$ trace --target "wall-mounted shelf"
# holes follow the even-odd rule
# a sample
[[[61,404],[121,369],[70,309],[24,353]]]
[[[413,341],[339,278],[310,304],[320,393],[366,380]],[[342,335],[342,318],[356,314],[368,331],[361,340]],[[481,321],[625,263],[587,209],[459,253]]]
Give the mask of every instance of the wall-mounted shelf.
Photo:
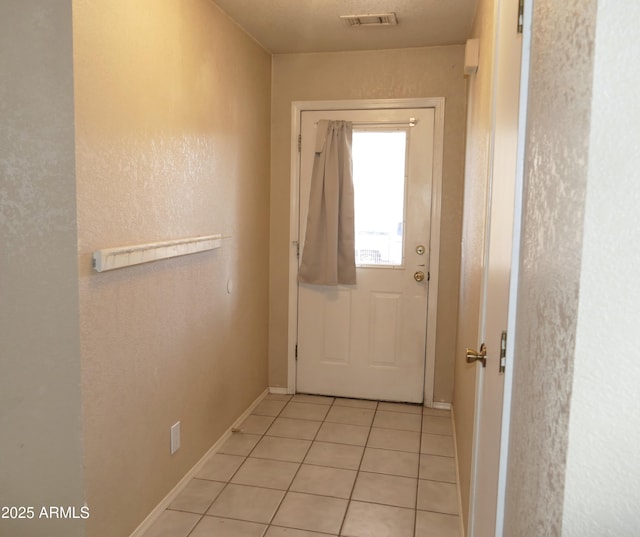
[[[98,272],[116,269],[148,262],[196,253],[219,248],[221,244],[222,237],[219,233],[214,235],[202,236],[152,243],[104,249],[93,252],[93,268]]]

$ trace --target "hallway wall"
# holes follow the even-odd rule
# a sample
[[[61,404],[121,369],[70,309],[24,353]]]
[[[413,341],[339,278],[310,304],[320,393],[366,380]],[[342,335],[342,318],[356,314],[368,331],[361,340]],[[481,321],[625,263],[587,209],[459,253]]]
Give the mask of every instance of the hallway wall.
[[[637,449],[640,438],[640,364],[637,357],[640,335],[637,327],[640,314],[640,287],[637,283],[640,233],[637,218],[640,195],[640,154],[637,143],[640,136],[640,114],[637,104],[640,75],[637,59],[640,49],[636,36],[640,6],[634,3],[537,0],[534,5],[522,244],[508,476],[505,534],[514,537],[538,535],[575,537],[636,536],[640,525],[640,467]]]
[[[0,2],[0,66],[2,77],[0,88],[0,472],[0,506],[33,506],[33,520],[0,520],[0,534],[10,536],[81,537],[84,533],[84,521],[39,519],[40,507],[54,505],[82,507],[84,503],[82,440],[76,238],[73,87],[71,23],[71,1]]]
[[[585,219],[580,280],[580,295],[568,443],[562,528],[564,537],[588,537],[610,535],[629,537],[637,535],[640,527],[640,458],[637,453],[640,442],[640,373],[638,320],[640,313],[640,285],[636,282],[640,265],[640,227],[637,222],[640,203],[640,109],[637,105],[640,79],[640,43],[637,38],[637,22],[640,17],[640,3],[599,2],[596,15],[593,93],[591,104],[589,147],[589,166],[585,204]]]
[[[94,537],[127,536],[267,386],[267,353],[268,283],[266,270],[255,270],[269,256],[269,142],[271,57],[209,0],[113,0],[106,2],[75,0],[73,6],[77,170],[78,252],[86,494],[91,510],[87,535]],[[226,237],[218,250],[98,274],[90,268],[93,249],[156,241],[221,232]],[[169,453],[170,426],[180,419],[183,445],[174,456]]]
[[[552,0],[536,0],[534,6],[530,69],[519,277],[505,525],[505,535],[520,537],[535,535],[558,536],[562,534],[562,519],[578,315],[588,167],[596,1],[570,0],[559,2]]]
[[[453,389],[453,369],[456,334],[463,178],[464,125],[465,117],[465,82],[463,76],[464,46],[459,46],[359,52],[275,55],[273,59],[271,228],[270,244],[270,304],[269,385],[282,387],[287,385],[288,299],[289,230],[291,119],[291,102],[301,100],[375,99],[445,96],[445,125],[441,241],[436,344],[435,401],[451,402]]]

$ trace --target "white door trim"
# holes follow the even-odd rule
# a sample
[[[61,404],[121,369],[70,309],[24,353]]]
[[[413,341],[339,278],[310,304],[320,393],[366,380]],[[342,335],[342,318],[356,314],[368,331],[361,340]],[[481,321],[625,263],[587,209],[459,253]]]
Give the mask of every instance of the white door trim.
[[[298,137],[300,133],[300,113],[306,110],[332,110],[367,109],[433,108],[435,113],[431,220],[430,249],[431,253],[429,265],[430,277],[427,312],[427,327],[424,400],[425,407],[433,405],[437,317],[441,214],[442,182],[444,140],[444,96],[436,98],[356,100],[292,101],[291,130],[290,199],[289,252],[289,292],[288,315],[288,374],[287,389],[288,393],[296,393],[296,364],[295,353],[297,341],[298,295],[298,263],[297,252],[299,237],[299,181],[300,155],[298,151]]]
[[[532,32],[531,28],[533,13],[532,1],[524,4],[521,66],[520,81],[518,140],[517,147],[513,237],[511,268],[507,333],[507,360],[504,386],[501,440],[496,515],[496,528],[495,537],[503,537],[505,510],[507,490],[507,477],[513,384],[513,376],[515,364],[515,350],[517,303],[519,276],[524,182],[524,171],[530,62]]]

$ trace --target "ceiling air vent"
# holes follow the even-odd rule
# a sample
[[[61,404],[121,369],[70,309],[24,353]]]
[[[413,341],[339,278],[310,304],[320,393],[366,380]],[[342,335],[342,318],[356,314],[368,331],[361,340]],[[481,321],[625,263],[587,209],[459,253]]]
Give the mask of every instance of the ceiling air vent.
[[[396,15],[393,11],[389,13],[375,14],[347,15],[339,16],[348,26],[386,26],[395,25],[398,23]]]

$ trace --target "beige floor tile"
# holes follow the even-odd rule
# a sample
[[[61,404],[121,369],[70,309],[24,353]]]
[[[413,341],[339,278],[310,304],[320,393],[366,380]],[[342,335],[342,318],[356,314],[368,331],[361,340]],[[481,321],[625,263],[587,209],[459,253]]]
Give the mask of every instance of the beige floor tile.
[[[239,428],[242,432],[233,433],[172,502],[143,537],[338,537],[461,537],[451,414],[448,410],[424,408],[416,405],[305,395],[268,394]]]
[[[355,470],[358,470],[362,457],[364,447],[350,445],[320,442],[316,441],[312,445],[306,457],[304,462],[308,464]]]
[[[428,434],[423,433],[421,437],[420,453],[425,454],[437,455],[450,457],[454,457],[453,437],[451,436]]]
[[[414,453],[404,452],[371,448],[366,448],[362,463],[360,470],[369,472],[407,477],[414,478],[418,478],[419,458],[419,453]]]
[[[425,433],[431,434],[452,435],[452,422],[450,418],[446,417],[431,416],[427,415],[422,417],[422,432]]]
[[[335,534],[317,533],[308,531],[282,527],[270,526],[264,537],[331,537],[331,535],[337,536]]]
[[[460,537],[460,522],[459,517],[450,515],[425,511],[418,511],[417,513],[415,537]]]
[[[245,433],[252,434],[256,434],[260,435],[265,433],[266,431],[274,421],[274,417],[269,416],[249,415],[244,421],[238,428],[240,432]]]
[[[276,511],[285,493],[285,491],[248,486],[228,484],[206,513],[209,515],[261,523],[269,523]]]
[[[360,399],[340,398],[336,398],[334,402],[334,406],[341,406],[359,408],[372,409],[376,409],[378,404],[377,401],[366,400]]]
[[[410,509],[352,501],[349,507],[341,535],[348,537],[413,537],[415,511]]]
[[[153,525],[145,532],[144,537],[186,537],[202,516],[198,514],[179,512],[181,511],[164,511]]]
[[[276,437],[264,436],[250,455],[253,457],[293,462],[302,462],[311,444],[311,440],[306,440]]]
[[[300,468],[289,490],[297,492],[349,499],[356,478],[357,472],[353,470],[340,469],[328,467],[303,464]]]
[[[297,463],[254,458],[248,458],[233,477],[232,483],[284,490],[288,488],[299,466]]]
[[[326,417],[326,421],[329,422],[365,426],[370,426],[373,420],[375,413],[373,409],[356,408],[352,407],[337,406],[333,406]]]
[[[324,422],[321,427],[315,440],[327,442],[337,443],[361,446],[365,446],[370,431],[369,427],[353,425],[330,423]]]
[[[419,478],[424,479],[454,483],[456,482],[456,474],[455,459],[451,457],[445,457],[433,455],[422,454],[420,457],[420,467]]]
[[[458,499],[457,488],[455,484],[427,480],[419,479],[417,509],[422,510],[454,515],[458,515]]]
[[[352,499],[364,501],[414,509],[416,504],[417,478],[411,478],[363,472],[359,472],[353,493]]]
[[[423,415],[428,415],[442,417],[451,417],[451,413],[450,410],[423,407]]]
[[[263,524],[249,522],[215,517],[205,516],[188,537],[262,537],[267,526]]]
[[[334,399],[333,397],[320,396],[316,395],[300,394],[296,394],[292,397],[292,401],[306,403],[329,405],[329,406],[333,403]]]
[[[325,417],[330,407],[326,405],[290,401],[281,413],[281,417],[311,420],[322,421]]]
[[[240,456],[217,453],[209,457],[209,458],[198,472],[195,477],[203,479],[226,482],[230,480],[233,475],[243,462],[245,458]]]
[[[373,424],[373,427],[420,432],[421,428],[421,415],[377,410]]]
[[[347,506],[348,500],[292,492],[288,492],[273,520],[274,525],[331,534],[338,534]]]
[[[421,405],[398,403],[394,403],[380,402],[378,406],[378,410],[396,412],[415,414],[421,415],[423,407]]]
[[[259,441],[261,439],[261,435],[249,434],[235,432],[228,438],[217,453],[247,456]]]
[[[173,510],[186,511],[194,513],[204,514],[225,486],[225,484],[220,482],[198,479],[192,479],[171,503],[168,508]]]
[[[254,415],[258,415],[271,416],[273,417],[278,416],[287,403],[287,401],[277,400],[265,399],[258,404],[254,409],[252,413]]]
[[[420,433],[411,431],[402,431],[376,428],[372,428],[367,445],[367,447],[402,451],[418,453],[420,446]]]
[[[314,438],[322,423],[317,421],[278,417],[273,423],[266,433],[268,436],[273,436],[311,440]]]

